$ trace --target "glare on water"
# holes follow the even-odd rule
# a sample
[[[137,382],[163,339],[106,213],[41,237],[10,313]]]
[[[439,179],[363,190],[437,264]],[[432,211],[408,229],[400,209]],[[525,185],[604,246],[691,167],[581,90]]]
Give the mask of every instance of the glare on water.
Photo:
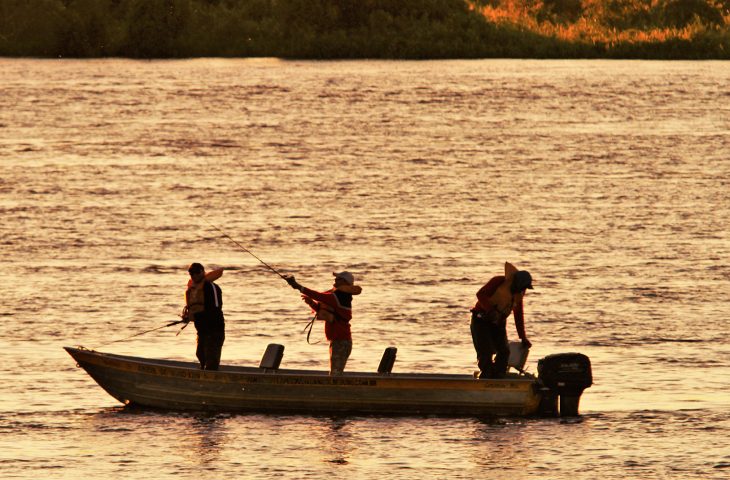
[[[725,440],[729,432],[728,357],[730,178],[730,110],[727,91],[730,71],[724,62],[630,62],[584,61],[288,62],[271,59],[138,62],[117,59],[86,61],[0,60],[0,203],[6,300],[0,310],[3,359],[0,380],[0,473],[10,478],[146,477],[215,478],[325,477],[470,478],[480,475],[550,478],[723,478],[730,466]],[[476,364],[467,321],[476,290],[509,261],[533,273],[536,288],[526,296],[526,328],[533,345],[527,367],[549,353],[578,351],[592,358],[595,384],[584,393],[580,419],[463,419],[184,414],[125,410],[78,368],[60,347],[79,344],[92,348],[175,320],[181,308],[188,263],[227,267],[221,281],[227,325],[224,363],[256,365],[268,343],[284,343],[286,367],[326,369],[327,343],[308,345],[301,330],[311,317],[298,295],[273,273],[210,226],[217,226],[269,264],[314,289],[329,289],[334,270],[352,270],[365,291],[356,298],[350,370],[375,371],[384,347],[398,346],[397,371],[471,373]],[[194,331],[168,328],[106,346],[115,353],[194,360]]]

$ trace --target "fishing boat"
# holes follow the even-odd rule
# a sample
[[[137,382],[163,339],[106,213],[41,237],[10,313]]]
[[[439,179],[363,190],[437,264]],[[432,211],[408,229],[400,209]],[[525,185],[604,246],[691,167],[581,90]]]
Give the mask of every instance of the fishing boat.
[[[538,377],[525,372],[511,372],[503,379],[479,380],[473,374],[392,373],[396,352],[396,347],[387,347],[376,372],[350,372],[330,377],[329,372],[279,368],[285,347],[277,344],[269,344],[258,367],[222,365],[218,371],[201,370],[197,363],[171,360],[153,359],[105,353],[78,347],[63,347],[75,360],[106,392],[125,405],[173,410],[231,412],[282,412],[320,414],[356,414],[486,416],[577,415],[580,395],[593,382],[589,357],[576,353],[549,355],[538,362]]]

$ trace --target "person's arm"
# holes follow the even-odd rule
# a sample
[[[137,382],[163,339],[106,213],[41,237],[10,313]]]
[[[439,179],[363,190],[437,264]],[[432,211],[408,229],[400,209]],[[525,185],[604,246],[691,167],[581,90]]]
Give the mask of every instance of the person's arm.
[[[186,289],[184,297],[185,297],[185,305],[180,315],[182,321],[186,322],[186,323],[191,321],[191,317],[189,311],[189,289],[190,288]]]
[[[211,282],[212,282],[218,279],[222,276],[224,270],[223,268],[219,268],[206,273],[205,277],[204,277],[206,281]],[[189,278],[187,285],[188,288],[192,286],[193,284],[193,280]]]
[[[311,298],[305,295],[302,295],[302,300],[310,306],[314,312],[317,312],[319,308],[319,304]]]
[[[218,279],[222,276],[224,270],[223,268],[220,268],[216,269],[206,273],[205,278],[208,282],[212,282]]]
[[[333,307],[338,307],[337,301],[332,291],[324,292],[323,293],[315,291],[303,286],[296,281],[294,276],[285,277],[288,284],[293,288],[299,291],[304,295],[318,302],[324,303]]]
[[[518,295],[515,300],[515,304],[513,308],[513,312],[515,321],[515,325],[518,335],[521,340],[523,345],[527,348],[531,348],[531,342],[527,338],[525,330],[524,318],[523,297],[522,295]]]
[[[301,287],[301,293],[307,297],[317,302],[325,304],[333,308],[337,308],[339,305],[337,299],[332,291],[324,292],[318,292],[305,287]]]

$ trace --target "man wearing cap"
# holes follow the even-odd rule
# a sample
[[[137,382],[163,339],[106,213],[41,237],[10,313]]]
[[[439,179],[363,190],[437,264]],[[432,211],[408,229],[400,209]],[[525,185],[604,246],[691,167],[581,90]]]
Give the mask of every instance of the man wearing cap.
[[[337,375],[342,374],[352,349],[352,340],[350,326],[350,321],[352,317],[352,296],[360,294],[362,290],[361,286],[354,285],[355,281],[353,274],[346,271],[333,274],[335,278],[333,288],[325,292],[317,292],[302,286],[298,284],[293,276],[287,277],[287,281],[292,287],[302,293],[302,298],[312,309],[316,314],[316,318],[325,322],[325,335],[330,343],[329,351],[330,355],[330,375]]]
[[[199,263],[192,263],[188,269],[190,277],[185,295],[186,301],[186,306],[183,313],[183,317],[186,322],[193,321],[197,332],[197,342],[196,355],[200,363],[201,370],[217,370],[219,367],[222,348],[225,338],[225,327],[222,306],[222,292],[219,286],[212,282],[222,275],[224,269],[216,269],[206,274],[204,267]]]
[[[507,365],[510,353],[506,330],[506,321],[510,314],[514,313],[516,329],[524,347],[531,348],[531,343],[527,338],[524,325],[523,298],[527,289],[532,289],[532,279],[530,273],[526,271],[519,271],[509,263],[505,263],[505,275],[496,276],[489,280],[477,293],[477,301],[472,310],[471,323],[470,328],[480,371],[479,378],[503,378],[507,371]],[[492,356],[496,354],[494,361]]]

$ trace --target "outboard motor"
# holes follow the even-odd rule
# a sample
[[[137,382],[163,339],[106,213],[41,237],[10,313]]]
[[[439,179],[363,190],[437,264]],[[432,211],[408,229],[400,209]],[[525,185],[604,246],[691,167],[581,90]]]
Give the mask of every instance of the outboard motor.
[[[578,416],[579,399],[584,389],[592,386],[592,372],[589,358],[585,355],[578,353],[563,353],[546,356],[538,361],[538,380],[549,390],[545,395],[541,410],[545,413],[554,413],[558,396],[560,403],[560,416]]]

